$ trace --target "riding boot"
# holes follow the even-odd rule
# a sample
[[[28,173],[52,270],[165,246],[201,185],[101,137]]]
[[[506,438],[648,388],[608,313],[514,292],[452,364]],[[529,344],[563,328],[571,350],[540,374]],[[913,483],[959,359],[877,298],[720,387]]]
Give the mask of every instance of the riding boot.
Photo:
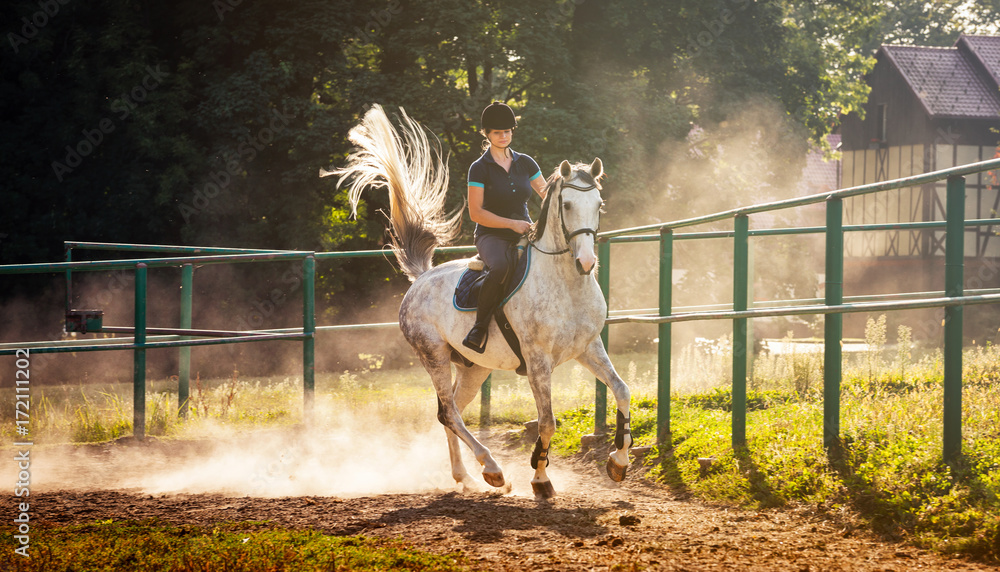
[[[502,281],[494,280],[492,276],[487,276],[480,288],[478,305],[475,324],[463,341],[463,345],[479,353],[484,353],[488,337],[490,323],[502,297]]]

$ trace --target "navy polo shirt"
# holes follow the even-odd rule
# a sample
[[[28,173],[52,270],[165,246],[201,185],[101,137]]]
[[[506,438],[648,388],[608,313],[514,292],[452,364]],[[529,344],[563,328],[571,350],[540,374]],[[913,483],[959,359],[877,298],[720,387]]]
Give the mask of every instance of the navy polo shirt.
[[[528,155],[517,153],[511,149],[512,160],[509,172],[497,164],[488,149],[470,167],[468,177],[468,185],[483,188],[484,194],[483,209],[509,219],[531,221],[526,204],[533,190],[530,182],[542,175],[537,163]],[[477,225],[475,235],[494,234],[509,239],[515,239],[519,236],[514,231]]]

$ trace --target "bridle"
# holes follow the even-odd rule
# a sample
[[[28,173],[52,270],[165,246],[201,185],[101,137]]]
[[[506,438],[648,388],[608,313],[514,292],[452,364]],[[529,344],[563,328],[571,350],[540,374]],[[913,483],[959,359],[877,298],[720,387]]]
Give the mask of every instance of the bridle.
[[[546,251],[537,246],[534,241],[529,242],[530,246],[542,254],[551,255],[560,255],[570,252],[570,240],[574,237],[581,234],[589,234],[593,235],[596,241],[600,219],[598,216],[598,229],[593,229],[585,227],[577,229],[571,232],[566,227],[563,214],[562,189],[567,188],[571,188],[575,190],[585,192],[597,189],[597,185],[592,185],[585,187],[580,186],[564,181],[560,188],[557,207],[559,211],[560,222],[561,228],[567,247],[558,251]]]

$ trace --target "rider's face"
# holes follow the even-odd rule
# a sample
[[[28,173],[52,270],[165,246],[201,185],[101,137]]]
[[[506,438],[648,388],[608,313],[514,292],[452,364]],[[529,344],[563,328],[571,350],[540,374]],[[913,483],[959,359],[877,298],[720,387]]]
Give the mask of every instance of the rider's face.
[[[504,149],[511,144],[513,129],[507,129],[505,130],[491,130],[487,133],[487,137],[491,145],[500,149]]]

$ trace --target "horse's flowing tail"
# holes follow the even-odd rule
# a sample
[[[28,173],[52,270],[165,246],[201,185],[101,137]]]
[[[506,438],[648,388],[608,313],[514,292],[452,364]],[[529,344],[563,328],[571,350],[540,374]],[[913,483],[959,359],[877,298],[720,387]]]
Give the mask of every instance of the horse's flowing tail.
[[[349,140],[358,147],[349,155],[346,167],[330,171],[320,170],[320,176],[339,175],[338,186],[350,177],[349,197],[354,215],[363,189],[370,187],[383,187],[389,190],[392,248],[403,272],[412,281],[432,267],[432,258],[435,247],[449,243],[457,237],[460,230],[462,208],[445,214],[444,206],[449,180],[446,158],[442,158],[440,142],[435,138],[435,146],[430,144],[424,128],[401,109],[402,119],[398,131],[391,123],[381,106],[376,104],[369,109],[361,122],[349,132]]]

